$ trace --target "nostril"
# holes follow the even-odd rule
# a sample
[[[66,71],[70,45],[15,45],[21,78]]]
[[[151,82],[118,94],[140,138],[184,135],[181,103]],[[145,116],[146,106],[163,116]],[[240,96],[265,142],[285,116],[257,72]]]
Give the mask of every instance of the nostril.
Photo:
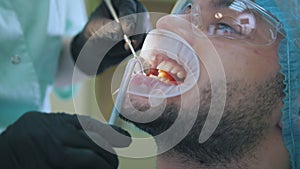
[[[173,9],[172,14],[190,14],[192,6],[192,3],[190,2],[183,2],[185,3],[180,3],[176,4],[174,8]]]
[[[192,5],[190,2],[189,4],[187,4],[184,8],[182,12],[182,14],[190,14],[191,13]]]

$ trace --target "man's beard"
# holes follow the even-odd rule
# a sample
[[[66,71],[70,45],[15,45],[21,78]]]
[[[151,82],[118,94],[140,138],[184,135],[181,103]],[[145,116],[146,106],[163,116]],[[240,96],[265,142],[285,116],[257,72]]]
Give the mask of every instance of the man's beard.
[[[182,140],[167,153],[169,155],[181,155],[183,161],[189,161],[199,163],[203,166],[210,166],[223,165],[238,161],[253,150],[263,140],[270,125],[270,120],[273,115],[274,111],[280,111],[281,107],[280,100],[284,97],[283,90],[284,86],[282,82],[283,76],[279,74],[260,84],[245,84],[242,82],[236,82],[227,84],[227,92],[226,103],[221,121],[211,137],[204,143],[199,144],[199,136],[207,116],[210,107],[211,97],[211,91],[209,86],[201,90],[200,105],[196,120],[192,128]],[[161,134],[174,124],[179,113],[180,107],[178,102],[168,101],[161,116],[151,122],[141,123],[132,121],[136,126],[154,136]],[[149,109],[149,104],[145,104],[141,105],[139,101],[132,101],[133,106],[141,111]],[[165,138],[160,140],[156,140],[159,149],[164,149],[164,146],[168,144],[170,138]],[[181,134],[180,128],[174,135]],[[187,114],[186,120],[192,120]],[[181,127],[184,128],[184,122]],[[188,114],[188,112],[182,112]]]

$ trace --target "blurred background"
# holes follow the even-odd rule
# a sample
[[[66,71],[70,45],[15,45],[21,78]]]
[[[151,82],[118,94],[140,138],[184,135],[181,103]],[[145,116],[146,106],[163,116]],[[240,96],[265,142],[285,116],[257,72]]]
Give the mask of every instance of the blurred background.
[[[101,120],[104,120],[103,117],[108,121],[113,105],[113,101],[111,93],[111,83],[112,77],[115,71],[116,67],[112,67],[105,72],[100,75],[96,77],[92,77],[88,80],[82,82],[74,93],[73,99],[69,99],[65,100],[59,98],[52,92],[51,97],[52,112],[59,112],[76,113],[89,115]],[[171,10],[176,0],[140,0],[146,7],[149,12],[170,13]],[[103,1],[101,0],[85,0],[87,12],[88,17],[92,11]],[[99,115],[99,108],[103,116]]]

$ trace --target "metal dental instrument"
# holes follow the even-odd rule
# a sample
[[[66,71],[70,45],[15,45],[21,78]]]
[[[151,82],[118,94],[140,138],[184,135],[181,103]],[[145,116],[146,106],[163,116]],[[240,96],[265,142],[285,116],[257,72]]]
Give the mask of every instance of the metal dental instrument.
[[[125,99],[127,90],[129,85],[130,79],[130,77],[134,71],[136,64],[139,64],[140,67],[142,72],[143,72],[143,66],[141,61],[139,57],[136,53],[132,45],[130,40],[127,35],[123,32],[123,37],[125,41],[128,45],[133,55],[133,59],[130,59],[126,67],[125,72],[122,79],[117,97],[111,114],[108,124],[115,125],[119,116],[120,110],[118,110],[118,108],[121,109],[123,106]],[[120,24],[122,30],[122,27],[120,21],[112,4],[110,0],[104,0],[107,6],[115,21]]]
[[[113,7],[112,2],[111,4],[111,0],[104,0],[107,6],[115,21],[119,24],[120,24],[122,30],[122,27],[119,19],[114,8]],[[130,40],[127,35],[123,32],[124,36],[123,34],[123,38],[128,45],[134,57],[134,58],[138,58],[138,56],[135,51]]]

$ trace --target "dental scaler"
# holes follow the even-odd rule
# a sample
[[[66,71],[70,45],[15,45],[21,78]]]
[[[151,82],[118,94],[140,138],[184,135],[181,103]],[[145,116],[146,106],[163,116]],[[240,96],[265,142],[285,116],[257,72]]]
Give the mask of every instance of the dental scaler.
[[[142,72],[143,72],[143,66],[141,61],[139,57],[136,53],[132,45],[130,40],[127,35],[123,32],[123,37],[125,41],[128,45],[130,50],[133,55],[133,59],[130,60],[127,65],[125,71],[126,72],[123,77],[121,82],[119,90],[113,109],[108,123],[112,125],[115,125],[119,116],[119,114],[121,110],[118,110],[118,108],[122,109],[126,95],[126,92],[128,88],[130,80],[130,77],[134,71],[136,64],[139,64],[139,66]],[[104,0],[107,6],[115,21],[121,25],[119,18],[117,16],[115,9],[114,9],[110,0]]]

